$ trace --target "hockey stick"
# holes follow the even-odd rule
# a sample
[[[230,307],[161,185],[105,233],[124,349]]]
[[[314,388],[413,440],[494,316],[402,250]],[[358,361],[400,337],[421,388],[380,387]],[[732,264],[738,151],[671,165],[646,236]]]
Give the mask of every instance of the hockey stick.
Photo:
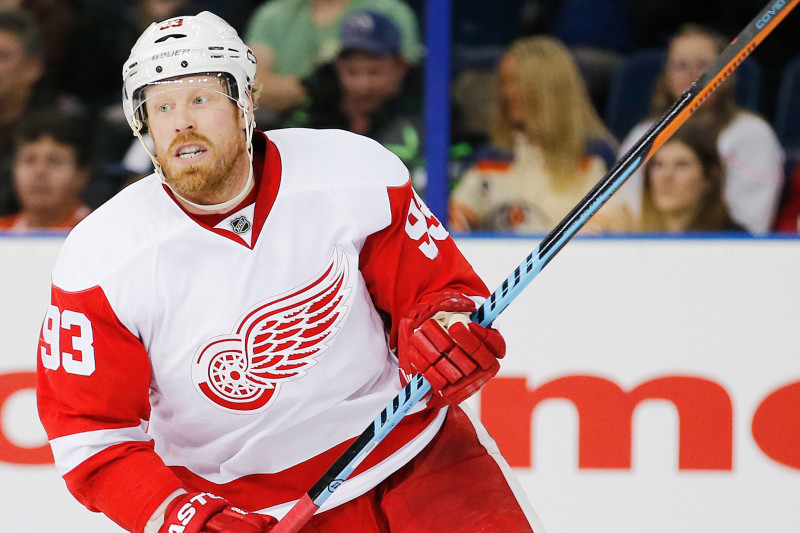
[[[562,248],[606,202],[616,190],[664,144],[675,132],[785,17],[800,0],[772,0],[740,33],[725,49],[714,62],[673,105],[614,166],[557,226],[543,239],[539,245],[490,296],[472,316],[472,320],[483,326],[490,325]],[[272,532],[277,533],[296,533],[366,457],[401,420],[415,404],[431,390],[430,384],[421,375],[414,375],[410,382],[391,403],[356,440],[320,479],[290,510]]]

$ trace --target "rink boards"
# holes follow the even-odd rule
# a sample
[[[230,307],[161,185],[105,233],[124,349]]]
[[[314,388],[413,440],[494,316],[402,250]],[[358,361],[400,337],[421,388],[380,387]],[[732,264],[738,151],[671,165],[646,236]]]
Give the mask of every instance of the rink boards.
[[[633,533],[795,531],[800,520],[797,496],[800,485],[800,362],[798,351],[800,315],[800,240],[791,239],[724,240],[587,239],[571,241],[496,322],[508,341],[508,353],[498,377],[471,403],[495,438],[550,533]],[[9,531],[79,531],[86,533],[121,531],[103,517],[86,511],[70,496],[53,466],[35,410],[33,369],[38,330],[49,296],[49,274],[62,241],[60,237],[18,238],[0,238],[0,292],[3,296],[0,359],[0,512]],[[459,245],[492,290],[501,283],[535,246],[537,239],[486,239],[458,239]]]

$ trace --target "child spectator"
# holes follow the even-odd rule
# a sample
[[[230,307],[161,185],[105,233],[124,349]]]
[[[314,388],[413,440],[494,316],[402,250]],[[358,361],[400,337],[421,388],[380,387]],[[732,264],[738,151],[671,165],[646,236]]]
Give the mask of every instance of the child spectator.
[[[604,174],[613,160],[615,141],[602,123],[591,103],[579,71],[568,49],[558,40],[545,36],[520,39],[513,43],[499,64],[498,114],[490,129],[491,145],[466,173],[452,195],[449,215],[451,231],[492,230],[539,233],[548,231],[565,216]]]
[[[90,212],[90,208],[82,201],[81,194],[89,179],[89,156],[83,128],[71,118],[48,115],[47,117],[31,117],[23,122],[18,129],[15,138],[15,151],[13,169],[13,183],[21,208],[17,214],[0,217],[0,228],[21,231],[48,229],[68,230],[72,228]]]
[[[79,107],[75,100],[62,94],[57,94],[40,84],[44,71],[43,47],[40,34],[32,14],[20,9],[0,10],[0,215],[12,213],[18,208],[13,195],[10,176],[14,149],[14,136],[24,114],[34,112],[47,110],[60,111],[76,111]]]
[[[284,111],[301,103],[307,94],[301,79],[311,74],[314,68],[331,60],[339,50],[339,38],[341,23],[350,14],[357,11],[370,10],[379,12],[392,19],[400,29],[402,57],[410,64],[416,64],[420,56],[420,47],[418,23],[411,7],[399,0],[271,0],[256,10],[250,20],[246,33],[246,41],[253,51],[258,61],[257,79],[264,89],[258,102],[261,107],[277,112]]]
[[[776,135],[767,121],[752,112],[740,108],[736,105],[734,80],[728,79],[697,110],[688,122],[705,128],[706,134],[716,139],[718,149],[724,163],[723,197],[733,219],[750,232],[763,233],[770,229],[774,219],[783,183],[784,154]],[[651,117],[633,128],[621,145],[620,155],[626,153],[646,131],[711,64],[727,44],[726,39],[714,31],[691,23],[678,31],[669,44],[666,64],[654,93]],[[625,203],[634,211],[641,204],[643,179],[640,171],[631,176],[626,184],[618,191],[614,203]]]

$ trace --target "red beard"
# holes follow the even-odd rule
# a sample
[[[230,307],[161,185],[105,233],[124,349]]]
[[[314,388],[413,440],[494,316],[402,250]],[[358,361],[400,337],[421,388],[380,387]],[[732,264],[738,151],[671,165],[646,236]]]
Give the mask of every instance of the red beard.
[[[239,137],[225,140],[222,144],[216,145],[203,135],[195,132],[185,132],[178,135],[173,141],[165,154],[158,154],[157,159],[162,168],[166,183],[180,196],[189,200],[201,197],[207,198],[216,196],[218,192],[222,191],[229,180],[233,169],[237,161],[246,148],[243,140]],[[175,160],[174,155],[180,145],[193,142],[202,143],[207,149],[209,153],[202,161],[196,164],[184,165],[178,164]]]

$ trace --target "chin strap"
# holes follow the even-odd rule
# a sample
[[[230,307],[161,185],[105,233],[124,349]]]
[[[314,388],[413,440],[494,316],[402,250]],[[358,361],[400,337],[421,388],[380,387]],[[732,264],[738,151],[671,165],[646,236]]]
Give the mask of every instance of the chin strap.
[[[226,211],[235,206],[244,199],[251,190],[254,183],[252,160],[250,162],[248,179],[245,186],[242,191],[233,198],[224,202],[212,205],[200,204],[195,203],[185,198],[176,192],[168,183],[164,182],[165,185],[170,188],[173,194],[183,202],[198,210],[217,213]]]

